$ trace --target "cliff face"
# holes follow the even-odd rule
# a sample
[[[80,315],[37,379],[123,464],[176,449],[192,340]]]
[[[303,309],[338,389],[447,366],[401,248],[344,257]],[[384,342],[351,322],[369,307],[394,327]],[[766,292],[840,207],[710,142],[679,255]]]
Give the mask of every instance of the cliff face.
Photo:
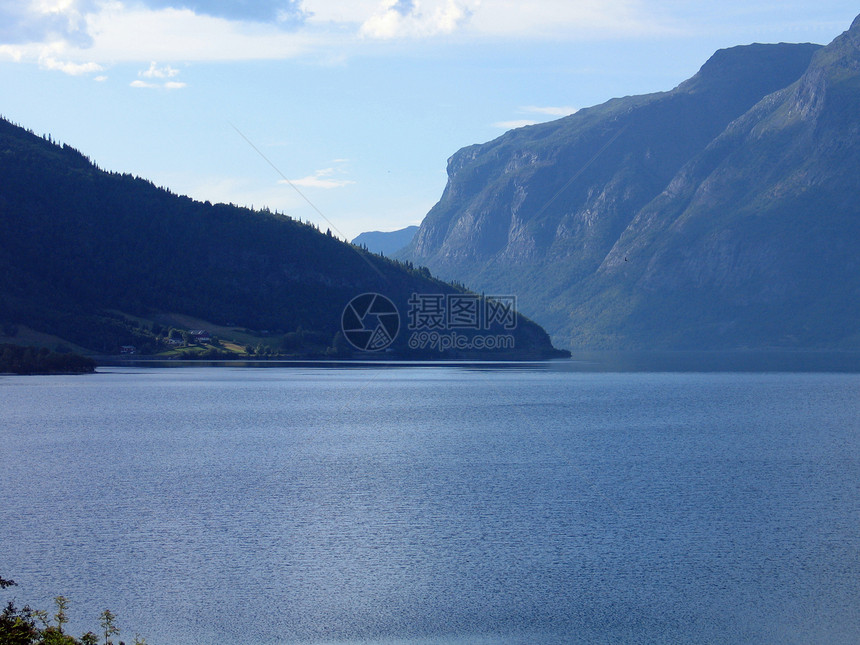
[[[560,344],[575,347],[646,347],[833,346],[857,344],[860,273],[854,255],[860,236],[857,197],[860,192],[860,20],[825,49],[815,45],[753,45],[718,51],[696,75],[670,92],[616,99],[558,121],[512,131],[490,143],[461,150],[449,160],[449,183],[439,203],[429,212],[405,256],[446,278],[455,278],[485,292],[517,292],[523,309],[544,325]]]

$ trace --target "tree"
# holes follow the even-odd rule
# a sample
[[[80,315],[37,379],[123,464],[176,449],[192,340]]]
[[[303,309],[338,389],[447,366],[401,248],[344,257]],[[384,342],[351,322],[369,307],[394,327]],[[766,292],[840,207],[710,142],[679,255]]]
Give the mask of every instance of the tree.
[[[27,605],[19,611],[10,600],[0,617],[0,643],[7,645],[31,645],[40,634],[35,622],[32,611]]]
[[[55,615],[55,619],[57,623],[57,627],[61,635],[63,632],[63,625],[68,622],[66,611],[68,607],[68,600],[63,596],[61,595],[54,598],[57,608],[57,612]]]
[[[100,624],[103,630],[104,638],[104,645],[113,645],[113,643],[110,639],[110,636],[117,635],[121,632],[115,624],[116,617],[109,609],[105,609],[100,618]]]
[[[0,615],[0,645],[99,645],[99,637],[92,632],[87,632],[79,640],[63,632],[63,626],[68,623],[68,600],[63,596],[56,596],[55,601],[57,608],[55,616],[56,625],[50,623],[48,611],[36,610],[26,606],[19,610],[10,601]],[[101,615],[100,623],[103,631],[105,645],[112,645],[111,637],[120,633],[115,623],[116,617],[110,610],[105,610]],[[0,578],[0,590],[17,585],[16,581]],[[146,640],[136,635],[134,645],[146,645]],[[36,623],[42,623],[41,629]]]
[[[79,641],[68,635],[62,633],[58,627],[54,626],[46,626],[41,632],[41,640],[38,641],[38,645],[79,645]]]

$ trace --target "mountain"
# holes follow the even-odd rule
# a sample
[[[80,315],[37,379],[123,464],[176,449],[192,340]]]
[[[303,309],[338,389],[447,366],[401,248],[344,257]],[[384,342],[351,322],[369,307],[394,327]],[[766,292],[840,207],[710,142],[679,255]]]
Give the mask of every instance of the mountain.
[[[491,142],[462,149],[448,160],[449,180],[441,199],[425,218],[411,245],[397,256],[426,265],[443,278],[460,280],[481,291],[517,293],[523,310],[547,327],[556,343],[573,348],[651,348],[854,347],[859,345],[860,272],[853,256],[858,242],[858,132],[860,125],[860,68],[857,49],[860,26],[856,20],[850,30],[826,47],[808,44],[749,45],[717,51],[696,75],[669,92],[615,99],[553,122],[514,130]]]
[[[394,254],[402,249],[410,243],[418,229],[418,226],[410,226],[399,230],[388,232],[375,231],[362,233],[352,240],[352,244],[365,247],[370,252],[379,254],[388,255]]]
[[[26,345],[34,339],[40,344],[113,355],[123,350],[158,354],[184,339],[224,352],[350,355],[349,342],[361,337],[362,323],[384,334],[371,349],[389,346],[389,356],[543,357],[557,355],[543,329],[519,315],[504,351],[472,351],[463,343],[445,352],[409,343],[414,294],[477,298],[456,287],[431,278],[428,270],[381,258],[280,214],[192,200],[130,175],[104,172],[69,145],[58,145],[0,119],[0,341]],[[364,299],[349,311],[358,311],[357,332],[344,335],[342,315],[353,297],[378,292],[391,300],[401,323],[397,329],[388,324],[394,312],[383,312]],[[467,329],[459,332],[468,339],[476,331]],[[213,334],[221,341],[207,344]]]

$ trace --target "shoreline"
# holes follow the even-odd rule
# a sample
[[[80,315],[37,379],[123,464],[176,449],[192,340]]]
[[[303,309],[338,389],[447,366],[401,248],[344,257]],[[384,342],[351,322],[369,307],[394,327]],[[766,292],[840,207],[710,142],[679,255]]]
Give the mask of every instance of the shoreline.
[[[576,372],[829,372],[860,373],[860,351],[805,350],[660,351],[640,352],[606,351],[572,351],[570,357],[542,358],[493,358],[483,359],[467,358],[409,359],[385,357],[333,358],[194,360],[177,360],[138,357],[100,356],[94,357],[99,368],[120,367],[158,368],[171,367],[292,368],[369,368],[454,367],[484,369],[527,369]]]

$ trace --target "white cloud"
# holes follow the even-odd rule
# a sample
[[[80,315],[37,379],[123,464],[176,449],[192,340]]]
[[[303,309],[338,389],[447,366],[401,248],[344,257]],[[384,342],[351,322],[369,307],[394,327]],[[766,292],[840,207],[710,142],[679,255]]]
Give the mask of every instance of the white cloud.
[[[524,106],[518,109],[521,112],[539,115],[553,119],[568,116],[577,112],[577,108],[569,106]],[[506,130],[532,125],[548,120],[545,118],[540,120],[530,119],[519,119],[502,121],[493,123],[492,126]]]
[[[9,45],[0,45],[0,56],[7,58],[15,62],[21,62],[24,57],[24,51],[22,48]]]
[[[164,9],[155,11],[139,7],[129,8],[114,2],[89,20],[90,31],[93,35],[93,44],[88,53],[97,60],[107,60],[115,62],[148,60],[217,61],[293,58],[309,50],[311,43],[320,43],[320,36],[293,32],[285,32],[274,25],[241,23],[206,15],[199,15],[187,9]],[[154,68],[153,73],[164,72],[173,68]]]
[[[534,0],[526,4],[518,0],[382,0],[355,0],[346,4],[340,0],[305,0],[301,2],[267,0],[265,7],[198,0],[23,0],[16,2],[0,1],[0,56],[24,62],[38,62],[47,47],[58,68],[78,73],[79,66],[160,60],[185,61],[218,61],[293,58],[311,53],[323,60],[345,56],[373,41],[457,36],[470,39],[547,38],[566,39],[668,33],[645,0]],[[175,68],[154,66],[144,78],[172,78]],[[275,11],[277,6],[286,7],[288,16]],[[286,29],[281,19],[294,22]]]
[[[332,167],[318,170],[312,175],[300,179],[282,180],[278,183],[288,183],[296,186],[329,189],[338,188],[357,183],[351,180],[334,178],[333,175],[340,174],[340,170]]]
[[[137,79],[139,80],[132,81],[129,85],[134,88],[157,89],[180,89],[185,87],[188,85],[183,82],[170,81],[162,83],[156,83],[144,81]]]
[[[174,80],[170,80],[162,82],[157,82],[163,79],[170,79],[176,77],[180,72],[169,65],[159,67],[157,61],[152,61],[148,69],[138,72],[139,77],[150,79],[157,79],[155,82],[149,81],[136,80],[130,83],[130,87],[154,89],[160,88],[167,89],[180,89],[186,87],[187,83]]]
[[[370,38],[383,39],[418,37],[426,37],[454,32],[469,16],[471,12],[464,3],[453,0],[445,0],[441,2],[430,0],[426,6],[418,0],[386,0],[375,14],[363,22],[360,31],[362,35]]]
[[[380,0],[353,0],[349,2],[343,2],[343,0],[304,0],[303,7],[308,14],[307,23],[318,27],[340,25],[360,25],[372,16],[380,11]]]
[[[518,37],[564,39],[583,39],[664,34],[674,30],[657,18],[652,3],[641,0],[542,0],[526,3],[519,0],[485,0],[475,12],[469,24],[473,31],[484,36]]]
[[[39,65],[44,69],[60,71],[67,74],[75,76],[103,71],[103,67],[95,62],[78,63],[58,60],[49,54],[44,54],[39,57]]]
[[[172,68],[168,65],[164,67],[159,68],[156,62],[152,61],[149,68],[145,71],[139,72],[139,76],[147,78],[172,78],[179,74],[179,70]]]
[[[533,120],[512,120],[510,121],[504,121],[493,123],[493,127],[507,130],[533,125],[535,125],[537,122]]]
[[[91,41],[86,28],[86,17],[98,8],[97,0],[14,0],[0,2],[0,43],[9,44],[22,44],[38,42],[66,41],[85,46]]]
[[[525,112],[560,117],[567,116],[577,112],[578,109],[570,106],[556,106],[558,107],[550,106],[545,107],[533,106],[525,106],[520,109]]]

